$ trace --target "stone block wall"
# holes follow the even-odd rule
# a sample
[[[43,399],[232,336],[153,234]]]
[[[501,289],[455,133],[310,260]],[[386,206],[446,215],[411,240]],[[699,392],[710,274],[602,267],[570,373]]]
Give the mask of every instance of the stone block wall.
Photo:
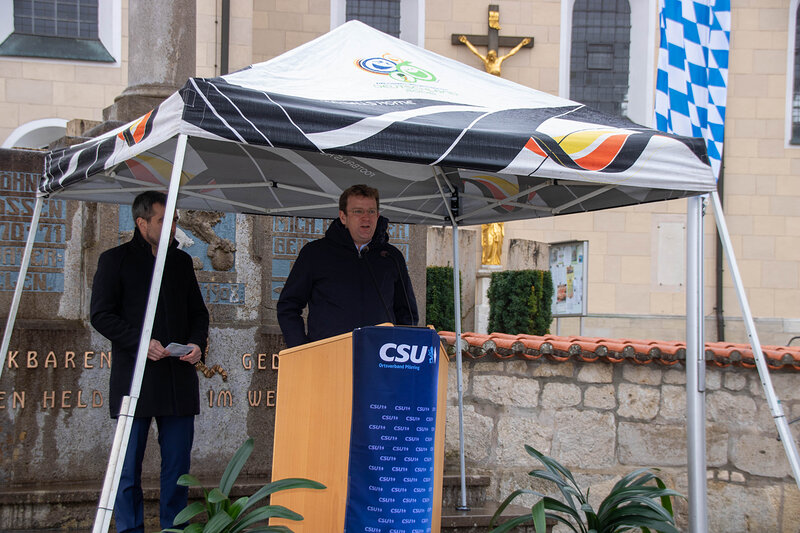
[[[686,495],[688,491],[685,371],[683,366],[616,364],[601,362],[556,362],[544,359],[533,361],[513,360],[463,361],[465,452],[468,473],[488,474],[492,479],[488,499],[499,502],[517,488],[531,488],[528,471],[542,466],[524,451],[526,443],[571,468],[583,488],[591,487],[591,502],[595,507],[621,477],[640,467],[658,468],[667,485]],[[755,369],[708,367],[706,375],[706,441],[709,531],[796,532],[800,516],[800,492],[795,484]],[[458,429],[456,364],[450,366],[446,444],[447,467],[458,469]],[[790,420],[800,409],[800,395],[795,372],[773,372],[772,382]],[[678,501],[676,510],[679,529],[687,529],[687,502]],[[557,497],[552,488],[539,481],[533,488]],[[800,428],[792,427],[796,438]]]

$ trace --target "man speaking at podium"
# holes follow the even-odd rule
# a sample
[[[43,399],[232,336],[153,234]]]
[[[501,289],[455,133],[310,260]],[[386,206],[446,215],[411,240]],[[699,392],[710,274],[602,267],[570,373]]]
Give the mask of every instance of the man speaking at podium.
[[[277,317],[288,348],[348,332],[360,327],[390,322],[396,325],[416,325],[418,321],[417,306],[404,258],[399,250],[388,243],[388,220],[379,214],[379,190],[363,185],[354,185],[343,192],[339,199],[339,217],[332,222],[323,238],[310,242],[302,248],[281,292],[277,307]],[[307,329],[302,317],[302,311],[308,305]]]

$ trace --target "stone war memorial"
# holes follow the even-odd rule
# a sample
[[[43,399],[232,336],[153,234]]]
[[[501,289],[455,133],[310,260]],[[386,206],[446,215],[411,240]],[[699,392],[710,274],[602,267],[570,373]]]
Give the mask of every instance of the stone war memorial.
[[[92,279],[100,253],[132,237],[131,207],[49,199],[44,205],[16,325],[0,382],[0,529],[91,527],[115,428],[107,403],[109,371],[113,358],[109,342],[90,327],[88,313]],[[249,435],[256,440],[256,448],[243,475],[245,482],[260,486],[269,481],[276,397],[277,353],[285,347],[274,315],[279,291],[301,246],[322,236],[330,220],[295,217],[263,217],[181,210],[176,240],[192,256],[200,288],[212,319],[205,369],[199,369],[201,413],[196,419],[192,473],[214,485],[232,455]],[[1,150],[0,158],[3,211],[0,215],[3,260],[0,302],[9,310],[42,166],[42,153]],[[424,295],[425,228],[406,224],[390,225],[391,240],[405,254],[415,290]],[[155,513],[159,466],[158,445],[152,432],[144,464],[147,511]]]

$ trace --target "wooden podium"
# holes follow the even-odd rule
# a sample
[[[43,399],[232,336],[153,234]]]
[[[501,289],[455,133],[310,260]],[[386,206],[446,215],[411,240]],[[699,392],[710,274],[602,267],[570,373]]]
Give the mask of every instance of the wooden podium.
[[[275,493],[271,497],[271,503],[284,506],[302,515],[305,519],[300,522],[273,519],[270,525],[286,525],[296,532],[317,533],[342,533],[344,526],[348,484],[348,465],[350,449],[353,391],[353,377],[352,332],[281,351],[279,358],[272,474],[273,480],[295,477],[307,478],[325,484],[326,490],[297,489]],[[448,361],[445,351],[439,346],[438,384],[434,442],[435,446],[433,508],[431,531],[439,533],[441,522],[442,490]]]

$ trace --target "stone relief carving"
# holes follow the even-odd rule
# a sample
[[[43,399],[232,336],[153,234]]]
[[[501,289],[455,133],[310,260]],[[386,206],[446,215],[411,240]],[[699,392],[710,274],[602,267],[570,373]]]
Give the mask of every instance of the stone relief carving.
[[[213,227],[223,219],[225,213],[217,212],[209,212],[193,210],[179,210],[179,224],[177,228],[175,237],[181,249],[187,248],[193,245],[194,241],[182,228],[189,230],[196,237],[208,244],[207,254],[210,259],[213,269],[217,271],[227,271],[234,267],[236,246],[230,240],[222,238],[214,232]],[[130,241],[133,235],[133,230],[119,232],[120,242]],[[203,260],[197,257],[192,257],[194,270],[203,270]]]

